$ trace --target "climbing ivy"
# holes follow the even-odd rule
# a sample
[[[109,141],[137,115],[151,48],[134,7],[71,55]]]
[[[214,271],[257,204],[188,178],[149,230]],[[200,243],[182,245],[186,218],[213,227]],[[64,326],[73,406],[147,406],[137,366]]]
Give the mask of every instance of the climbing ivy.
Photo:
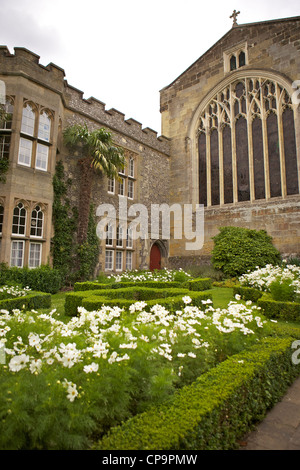
[[[71,281],[71,274],[74,270],[74,266],[76,259],[76,246],[74,242],[75,233],[76,233],[78,213],[77,208],[71,206],[68,196],[68,190],[72,184],[71,180],[66,178],[63,163],[59,160],[56,165],[56,170],[53,179],[54,200],[53,201],[53,215],[54,235],[52,239],[51,249],[53,258],[53,267],[59,269],[66,281]]]
[[[52,239],[52,245],[53,267],[59,269],[63,276],[66,284],[72,284],[77,280],[86,280],[92,278],[98,261],[99,253],[99,241],[96,232],[96,223],[94,213],[94,207],[90,205],[88,228],[86,241],[80,245],[76,243],[78,224],[78,211],[76,207],[72,207],[68,195],[69,188],[72,184],[72,180],[66,178],[63,164],[60,160],[56,165],[56,170],[53,179],[54,198],[53,207],[53,215],[54,235]]]

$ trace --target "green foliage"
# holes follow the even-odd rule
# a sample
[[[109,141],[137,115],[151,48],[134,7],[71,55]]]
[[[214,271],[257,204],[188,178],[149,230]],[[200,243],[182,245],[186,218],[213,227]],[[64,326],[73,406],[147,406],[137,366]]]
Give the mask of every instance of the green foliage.
[[[257,302],[259,298],[263,295],[263,293],[257,289],[249,287],[238,286],[234,286],[233,288],[233,292],[234,296],[236,295],[240,295],[242,300],[248,301],[250,300],[254,302]]]
[[[214,247],[212,253],[212,262],[215,268],[220,270],[226,275],[232,277],[238,276],[250,271],[254,270],[257,266],[262,267],[268,264],[277,264],[281,262],[280,252],[273,246],[271,237],[263,230],[258,231],[245,228],[227,226],[220,228],[219,234],[213,237],[214,243]]]
[[[212,285],[211,279],[209,278],[204,279],[198,278],[197,279],[189,280],[187,284],[188,284],[189,289],[195,291],[201,291],[209,289],[211,289]]]
[[[39,292],[31,292],[24,296],[8,299],[0,300],[0,310],[6,310],[10,312],[15,309],[22,310],[29,310],[43,308],[51,308],[51,295],[47,293]]]
[[[68,196],[68,189],[72,183],[71,180],[66,180],[63,163],[59,160],[56,165],[56,170],[53,179],[54,200],[53,203],[53,218],[54,234],[52,241],[51,249],[53,258],[53,266],[61,272],[64,279],[69,280],[70,275],[73,271],[74,259],[75,259],[76,249],[74,242],[74,237],[76,230],[78,214],[77,209],[71,206]]]
[[[284,320],[287,321],[295,321],[300,322],[300,303],[287,301],[277,301],[272,298],[270,294],[265,293],[257,302],[261,308],[263,313],[267,318]]]
[[[296,297],[295,289],[293,285],[292,284],[292,279],[276,279],[278,280],[272,282],[270,285],[269,290],[273,299],[277,301],[288,301],[292,302],[295,301]]]
[[[80,266],[78,275],[80,279],[89,279],[94,277],[94,272],[98,261],[100,244],[99,246],[99,240],[96,231],[96,225],[94,213],[94,208],[92,204],[90,207],[88,227],[87,236],[86,240],[83,244],[78,247],[78,251],[79,265]]]
[[[184,305],[182,298],[188,295],[192,300],[194,306],[202,306],[202,300],[212,299],[212,295],[211,291],[199,292],[181,288],[148,288],[139,286],[135,286],[126,288],[112,289],[105,289],[104,285],[98,285],[101,289],[87,290],[79,290],[72,292],[66,294],[65,307],[65,314],[69,316],[73,316],[77,315],[77,308],[81,306],[90,311],[100,309],[102,305],[117,306],[120,308],[127,308],[135,302],[140,301],[145,301],[149,307],[157,304],[162,305],[166,308],[173,311],[178,310]]]
[[[291,361],[291,344],[294,338],[270,338],[261,341],[250,349],[233,356],[201,376],[191,385],[185,387],[164,403],[132,418],[122,425],[114,428],[95,446],[95,450],[149,450],[189,450],[225,450],[234,449],[237,444],[237,439],[244,435],[255,421],[261,419],[269,408],[283,395],[288,385],[298,376],[300,371],[299,366],[293,365]]]
[[[52,294],[58,292],[62,285],[62,279],[60,271],[58,269],[54,269],[47,265],[42,265],[34,269],[30,269],[27,267],[20,268],[14,267],[8,267],[2,263],[0,271],[0,285],[9,284],[18,284],[24,287],[28,287],[34,290],[50,293]]]

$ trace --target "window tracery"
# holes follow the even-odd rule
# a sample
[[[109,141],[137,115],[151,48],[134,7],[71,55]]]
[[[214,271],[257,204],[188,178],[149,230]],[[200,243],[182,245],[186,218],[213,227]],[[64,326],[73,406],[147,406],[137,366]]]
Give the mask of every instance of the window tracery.
[[[299,193],[296,142],[295,134],[294,113],[290,96],[285,88],[275,81],[261,77],[238,79],[222,89],[207,105],[200,116],[197,132],[199,172],[199,203],[208,206],[290,195]]]

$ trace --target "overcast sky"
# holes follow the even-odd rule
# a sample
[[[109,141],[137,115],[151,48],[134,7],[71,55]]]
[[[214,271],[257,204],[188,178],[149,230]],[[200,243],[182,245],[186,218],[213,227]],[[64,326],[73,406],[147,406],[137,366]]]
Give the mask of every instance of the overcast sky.
[[[154,0],[150,1],[132,0],[0,0],[0,44],[8,46],[10,52],[14,54],[14,47],[24,47],[40,55],[40,63],[45,66],[52,62],[64,69],[68,83],[84,92],[85,99],[93,96],[106,104],[106,109],[115,108],[125,114],[125,119],[132,118],[142,123],[143,128],[150,127],[160,134],[159,91],[174,80],[227,32],[233,26],[230,17],[234,9],[240,11],[238,18],[239,24],[296,16],[300,15],[299,0],[226,0],[205,1],[195,0]]]

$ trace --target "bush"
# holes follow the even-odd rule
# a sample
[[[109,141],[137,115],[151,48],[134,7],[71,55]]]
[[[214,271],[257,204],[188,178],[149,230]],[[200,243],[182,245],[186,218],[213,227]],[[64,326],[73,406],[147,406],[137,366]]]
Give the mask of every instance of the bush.
[[[51,308],[51,295],[47,293],[39,292],[31,292],[25,296],[8,299],[0,300],[0,310],[6,310],[10,312],[15,309],[21,310],[25,309],[29,310],[43,308]]]
[[[21,268],[13,267],[9,268],[2,265],[0,273],[0,284],[6,284],[17,283],[24,287],[28,287],[33,290],[55,294],[62,286],[62,278],[59,270],[53,269],[47,265],[43,265],[34,269],[30,269],[27,267]]]
[[[263,230],[258,231],[245,228],[235,227],[220,227],[220,233],[213,238],[214,242],[214,247],[212,253],[212,262],[214,267],[220,270],[226,275],[232,277],[239,276],[245,273],[249,270],[254,270],[257,266],[262,267],[268,264],[277,264],[281,262],[280,252],[273,246],[271,237]]]
[[[193,291],[201,291],[211,289],[212,285],[211,279],[209,278],[202,279],[200,278],[196,278],[198,279],[189,280],[187,284],[188,284],[188,288]]]
[[[248,301],[250,300],[254,302],[257,302],[259,298],[263,295],[263,293],[257,289],[249,287],[238,286],[234,286],[233,288],[233,292],[234,296],[236,295],[240,295],[242,300]]]
[[[174,395],[169,401],[132,418],[120,426],[114,428],[95,446],[95,450],[177,450],[223,450],[234,449],[237,445],[237,439],[243,436],[251,427],[255,421],[263,418],[267,410],[279,400],[290,384],[299,374],[299,365],[293,365],[291,361],[291,345],[294,338],[267,338],[248,350],[233,356],[201,376],[191,385],[185,387]]]
[[[100,309],[103,305],[116,306],[120,308],[127,308],[137,301],[146,301],[149,306],[157,304],[163,305],[165,308],[176,309],[180,309],[183,304],[182,296],[189,296],[192,300],[194,305],[200,306],[202,300],[212,299],[211,292],[194,292],[187,289],[172,288],[166,289],[159,288],[153,289],[136,286],[135,287],[115,289],[97,290],[92,290],[88,291],[84,290],[67,293],[65,299],[65,314],[71,316],[77,315],[77,309],[81,306],[90,311],[96,310]]]
[[[260,306],[264,315],[268,318],[274,319],[278,319],[288,321],[300,321],[300,303],[295,302],[283,301],[277,301],[273,299],[270,295],[265,293],[258,301],[258,306]]]
[[[292,280],[290,279],[281,280],[277,280],[272,282],[269,289],[271,294],[272,298],[277,301],[288,301],[292,302],[296,299],[296,295],[294,286],[292,284]]]

